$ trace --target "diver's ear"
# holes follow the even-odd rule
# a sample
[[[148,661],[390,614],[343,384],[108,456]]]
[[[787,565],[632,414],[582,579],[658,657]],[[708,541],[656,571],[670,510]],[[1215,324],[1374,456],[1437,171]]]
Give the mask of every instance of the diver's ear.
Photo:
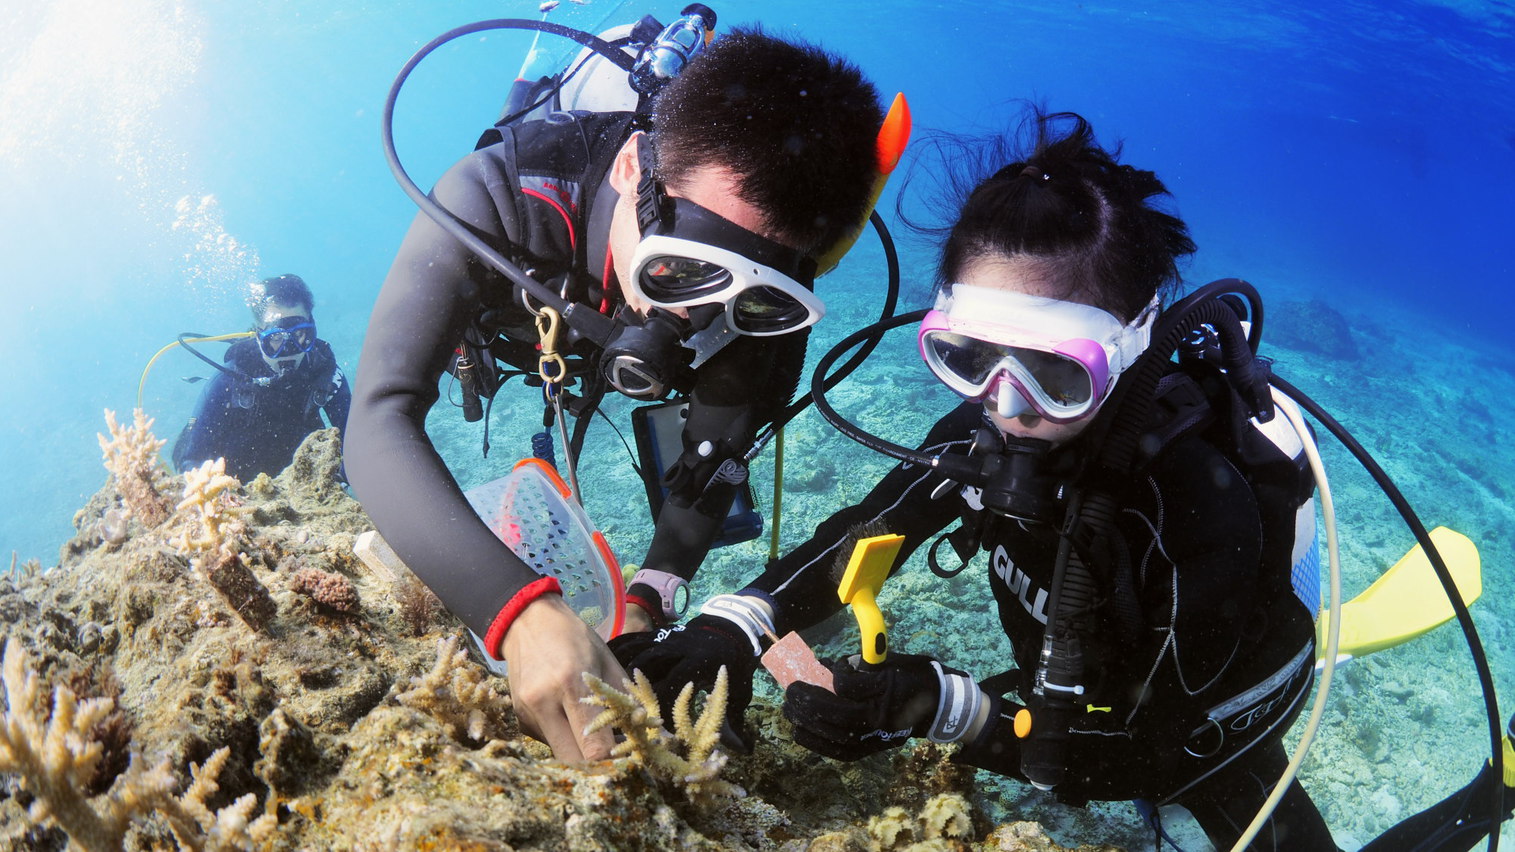
[[[612,188],[622,195],[635,194],[641,175],[639,148],[644,131],[636,131],[625,142],[614,158],[610,172],[610,181]]]

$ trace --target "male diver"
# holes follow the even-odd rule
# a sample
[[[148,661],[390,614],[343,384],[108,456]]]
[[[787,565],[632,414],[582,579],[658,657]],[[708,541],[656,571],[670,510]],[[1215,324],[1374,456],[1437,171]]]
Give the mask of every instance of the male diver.
[[[666,474],[670,489],[647,554],[629,588],[627,630],[643,630],[677,616],[673,593],[694,574],[717,534],[745,472],[744,451],[794,393],[803,365],[808,329],[824,312],[812,280],[853,238],[870,212],[878,170],[876,143],[884,117],[876,91],[855,66],[817,47],[739,28],[711,42],[637,112],[561,113],[499,127],[499,140],[464,157],[439,180],[430,197],[475,235],[577,310],[614,322],[619,334],[609,341],[565,332],[556,348],[593,366],[578,376],[585,398],[606,386],[639,399],[659,399],[671,389],[690,395],[681,456]],[[534,370],[547,345],[538,331],[556,321],[540,301],[425,213],[417,216],[394,261],[371,316],[346,444],[346,464],[355,492],[395,552],[484,643],[487,654],[507,662],[512,694],[525,731],[545,741],[562,760],[604,759],[613,745],[609,730],[585,736],[592,709],[580,704],[585,671],[619,685],[626,675],[603,642],[562,600],[553,579],[539,577],[478,519],[425,433],[425,419],[445,369],[464,374],[482,360],[491,379],[494,359]]]
[[[325,428],[322,412],[331,426],[343,429],[351,403],[351,391],[328,343],[317,337],[312,293],[300,275],[286,274],[255,283],[248,301],[254,321],[253,334],[230,345],[224,356],[224,363],[202,392],[193,414],[175,441],[171,460],[179,473],[216,458],[226,458],[226,472],[245,482],[261,473],[276,475],[291,463],[296,449],[311,432]]]

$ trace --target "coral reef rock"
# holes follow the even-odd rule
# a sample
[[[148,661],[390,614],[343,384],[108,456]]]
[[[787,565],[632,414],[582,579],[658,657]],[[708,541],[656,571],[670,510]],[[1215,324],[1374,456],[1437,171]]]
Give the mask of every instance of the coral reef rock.
[[[50,570],[32,561],[0,575],[0,631],[4,637],[5,713],[0,741],[0,850],[149,849],[766,850],[883,849],[882,833],[911,848],[1056,849],[1051,845],[1014,845],[973,805],[973,772],[948,763],[946,751],[927,743],[846,765],[825,760],[794,745],[778,707],[759,701],[747,713],[758,740],[755,754],[726,756],[715,745],[723,698],[718,689],[697,716],[688,693],[670,711],[673,734],[643,725],[621,757],[593,764],[564,764],[519,731],[506,683],[470,658],[463,627],[406,582],[378,576],[354,556],[354,543],[372,523],[339,484],[340,455],[334,430],[312,434],[283,473],[241,485],[214,466],[172,478],[144,448],[161,447],[140,417],[131,431],[110,425],[122,462],[74,519],[77,532]],[[268,600],[253,618],[210,574],[217,565],[237,565]],[[153,524],[122,483],[130,481],[186,497]],[[604,722],[632,729],[663,713],[633,693]],[[311,577],[353,603],[345,608],[312,596]],[[652,762],[683,774],[660,777]]]
[[[1326,302],[1317,299],[1306,302],[1294,301],[1281,301],[1268,317],[1267,331],[1270,341],[1288,348],[1322,355],[1336,360],[1355,361],[1360,358],[1360,352],[1346,318]]]

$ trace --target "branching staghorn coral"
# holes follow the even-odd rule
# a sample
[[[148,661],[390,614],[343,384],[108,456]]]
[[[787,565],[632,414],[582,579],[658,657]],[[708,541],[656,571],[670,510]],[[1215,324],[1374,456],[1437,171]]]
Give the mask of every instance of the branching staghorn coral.
[[[219,749],[199,767],[190,766],[194,780],[182,796],[172,794],[178,783],[166,760],[145,771],[136,760],[95,803],[84,792],[102,760],[103,748],[91,732],[115,707],[112,699],[79,700],[69,688],[60,685],[53,690],[51,714],[43,711],[41,678],[31,667],[19,640],[8,638],[1,665],[8,709],[0,723],[0,771],[19,774],[21,786],[35,797],[27,815],[40,824],[55,824],[86,850],[120,850],[131,822],[161,813],[183,851],[250,849],[277,827],[277,818],[267,816],[248,821],[257,798],[251,792],[220,811],[210,812],[204,800],[219,789],[215,780],[230,753],[228,748]]]
[[[511,699],[497,691],[482,668],[470,660],[467,651],[459,648],[459,637],[451,636],[438,641],[437,659],[431,670],[424,675],[412,678],[409,689],[396,695],[396,700],[403,705],[427,714],[442,724],[451,738],[466,745],[477,747],[492,739],[507,739],[515,734],[510,712]]]
[[[225,473],[225,458],[217,458],[185,473],[185,485],[182,499],[175,508],[175,516],[180,525],[177,533],[171,537],[170,543],[202,569],[209,563],[236,558],[239,552],[239,540],[247,530],[242,517],[247,511],[235,494],[241,482]]]
[[[134,425],[128,428],[119,426],[114,411],[107,409],[104,414],[111,438],[97,434],[105,466],[115,478],[117,489],[128,511],[147,528],[154,528],[170,517],[170,501],[158,489],[157,481],[163,472],[157,456],[166,441],[155,438],[151,430],[154,420],[146,417],[141,409],[134,409]]]
[[[236,493],[240,485],[237,479],[225,473],[225,459],[219,458],[186,473],[183,498],[174,510],[179,532],[170,537],[169,543],[190,559],[192,565],[202,571],[236,613],[253,629],[260,629],[276,614],[276,606],[267,590],[257,579],[245,562],[241,547],[248,528],[242,518],[249,512]]]
[[[672,734],[665,730],[660,706],[649,679],[640,670],[634,673],[629,693],[623,693],[591,674],[585,673],[583,679],[595,696],[581,699],[584,704],[604,706],[604,711],[586,728],[588,734],[610,726],[621,730],[627,738],[612,749],[614,757],[628,757],[645,768],[659,785],[683,790],[691,802],[702,806],[710,804],[716,799],[743,795],[741,788],[718,777],[728,758],[717,747],[728,695],[728,676],[724,665],[697,721],[690,714],[694,685],[687,683],[675,701],[673,709],[674,730]]]

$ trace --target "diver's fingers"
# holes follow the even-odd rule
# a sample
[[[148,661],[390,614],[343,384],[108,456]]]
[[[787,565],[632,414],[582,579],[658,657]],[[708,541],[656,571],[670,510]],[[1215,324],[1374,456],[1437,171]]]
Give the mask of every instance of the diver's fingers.
[[[594,702],[577,701],[568,710],[569,721],[580,736],[578,744],[584,759],[592,761],[609,759],[614,742],[614,733],[608,726],[590,733],[586,729],[604,709],[602,705]],[[591,647],[595,660],[590,672],[611,687],[624,692],[628,689],[626,672],[606,645],[599,643]],[[592,696],[586,684],[583,689],[586,698]]]
[[[505,636],[501,649],[507,663],[513,703],[524,732],[545,742],[561,761],[585,761],[584,742],[609,743],[610,733],[586,741],[583,730],[599,711],[579,701],[590,694],[582,673],[590,672],[615,685],[622,684],[625,675],[604,642],[555,594],[536,599],[522,611]],[[587,759],[603,759],[609,755],[609,745],[591,747]]]
[[[577,724],[571,708],[562,708],[568,710],[567,715],[560,710],[541,722],[539,736],[552,749],[554,757],[565,762],[582,762],[586,760],[597,760],[605,758],[591,756],[587,757],[580,744],[580,736],[583,726]]]
[[[559,700],[560,692],[537,697],[534,682],[529,678],[516,675],[510,678],[513,704],[522,732],[547,744],[558,759],[566,761],[579,761],[583,759],[574,730]]]
[[[569,709],[569,723],[578,736],[575,747],[581,754],[581,760],[591,761],[609,760],[614,742],[614,733],[610,727],[605,727],[592,732],[587,732],[588,726],[603,709],[600,705],[578,704],[575,708]]]

